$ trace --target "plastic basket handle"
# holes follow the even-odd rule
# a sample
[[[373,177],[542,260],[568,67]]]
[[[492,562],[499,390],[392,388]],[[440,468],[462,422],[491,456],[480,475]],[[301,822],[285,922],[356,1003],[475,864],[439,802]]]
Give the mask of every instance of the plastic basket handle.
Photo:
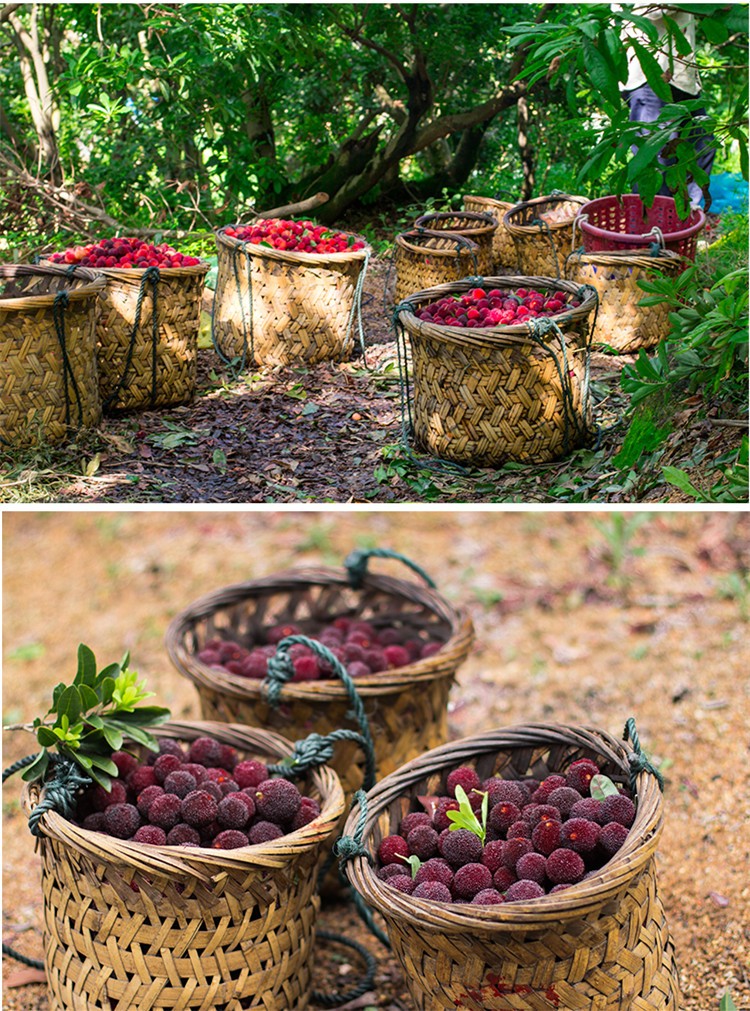
[[[350,585],[355,589],[360,589],[367,573],[368,560],[372,557],[394,559],[400,561],[422,578],[429,588],[435,589],[436,585],[429,575],[416,563],[412,561],[407,557],[390,549],[376,548],[372,549],[356,549],[347,556],[344,563],[348,573]]]

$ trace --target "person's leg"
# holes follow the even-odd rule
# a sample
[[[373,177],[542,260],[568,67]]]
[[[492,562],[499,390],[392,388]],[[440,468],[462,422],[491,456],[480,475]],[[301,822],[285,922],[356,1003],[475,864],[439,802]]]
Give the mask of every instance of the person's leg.
[[[696,149],[698,166],[710,177],[716,152],[713,142],[713,138],[704,128],[701,121],[707,114],[703,106],[692,112],[694,128],[689,134],[688,139]],[[704,195],[700,185],[691,181],[688,185],[688,192],[691,204],[697,207]],[[672,86],[673,99],[677,102],[699,98],[701,95],[691,95]]]

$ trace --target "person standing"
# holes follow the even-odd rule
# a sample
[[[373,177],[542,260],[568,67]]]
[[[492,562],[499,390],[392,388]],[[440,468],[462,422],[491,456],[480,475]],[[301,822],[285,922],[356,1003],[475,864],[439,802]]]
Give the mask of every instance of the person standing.
[[[659,34],[660,44],[658,52],[654,54],[672,93],[672,101],[676,103],[699,98],[701,94],[701,85],[695,60],[695,16],[669,5],[635,4],[631,12],[651,21]],[[630,110],[630,121],[638,123],[654,123],[667,103],[653,91],[640,64],[636,50],[628,46],[628,78],[620,86],[621,92]],[[711,135],[707,133],[700,120],[706,117],[706,108],[700,107],[690,113],[694,125],[687,138],[696,150],[698,166],[709,176],[714,162],[715,148]],[[669,34],[665,15],[675,24],[685,37],[690,46],[690,52],[683,56],[679,55]],[[710,194],[690,178],[687,189],[691,206],[696,207],[703,203],[710,204]],[[623,28],[622,39],[632,38],[646,47],[651,45],[645,32],[633,23]],[[657,159],[665,169],[677,160],[662,152]],[[658,194],[672,195],[673,191],[663,178]],[[624,8],[619,4],[612,4],[613,9],[622,12]]]

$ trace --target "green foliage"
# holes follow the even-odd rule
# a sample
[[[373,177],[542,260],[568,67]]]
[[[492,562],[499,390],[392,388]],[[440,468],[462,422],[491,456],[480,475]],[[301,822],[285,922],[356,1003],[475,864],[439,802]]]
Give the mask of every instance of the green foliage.
[[[727,990],[720,1000],[719,1011],[738,1011],[736,1006],[729,991]]]
[[[22,774],[26,781],[42,779],[49,763],[49,749],[54,748],[77,763],[91,779],[109,791],[112,777],[117,775],[117,768],[111,758],[112,752],[122,748],[126,738],[155,751],[159,749],[155,739],[147,730],[169,719],[169,710],[160,707],[140,705],[144,700],[153,696],[138,679],[138,673],[128,670],[129,660],[127,653],[120,663],[113,663],[98,671],[94,653],[82,643],[78,649],[78,666],[74,680],[69,686],[62,681],[53,688],[52,703],[44,718],[36,718],[32,725],[42,750],[34,761]]]
[[[634,558],[643,554],[643,549],[635,546],[633,542],[637,531],[651,518],[648,513],[614,513],[605,520],[594,520],[594,525],[602,535],[607,545],[607,560],[610,566],[610,572],[608,580],[612,586],[621,591],[625,590],[629,587],[628,563]]]
[[[684,470],[673,467],[663,467],[663,473],[667,482],[678,488],[690,497],[703,502],[728,503],[747,503],[750,480],[748,465],[748,436],[744,435],[739,449],[724,455],[715,461],[716,465],[714,480],[709,488],[697,488]]]
[[[666,303],[672,310],[669,315],[671,330],[669,339],[658,347],[656,357],[650,358],[642,349],[634,366],[624,368],[622,380],[623,389],[630,393],[634,405],[645,398],[676,384],[685,383],[690,393],[702,388],[713,394],[722,391],[725,396],[738,393],[741,384],[744,389],[748,360],[748,291],[746,270],[736,270],[719,279],[706,291],[699,282],[697,267],[692,266],[674,278],[658,278],[638,283],[648,295],[639,304],[646,306]]]
[[[486,828],[489,799],[487,791],[482,794],[481,817],[480,821],[473,809],[464,789],[458,784],[455,789],[455,796],[460,805],[458,811],[451,810],[446,812],[446,817],[451,823],[449,827],[451,831],[465,829],[477,835],[484,845],[486,834]]]
[[[597,800],[602,801],[608,796],[619,794],[618,789],[614,782],[608,777],[602,774],[599,774],[592,777],[590,785],[590,796]]]

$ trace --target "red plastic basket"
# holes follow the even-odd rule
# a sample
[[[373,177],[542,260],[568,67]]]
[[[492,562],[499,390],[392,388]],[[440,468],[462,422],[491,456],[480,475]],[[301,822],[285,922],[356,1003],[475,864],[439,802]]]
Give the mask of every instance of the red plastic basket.
[[[646,208],[638,194],[627,194],[620,197],[608,196],[596,199],[583,205],[575,222],[582,234],[584,251],[588,253],[606,251],[644,249],[662,237],[665,248],[694,261],[696,253],[698,233],[706,226],[705,212],[698,208],[692,209],[687,219],[678,217],[674,198],[667,196],[655,196],[652,207]]]

